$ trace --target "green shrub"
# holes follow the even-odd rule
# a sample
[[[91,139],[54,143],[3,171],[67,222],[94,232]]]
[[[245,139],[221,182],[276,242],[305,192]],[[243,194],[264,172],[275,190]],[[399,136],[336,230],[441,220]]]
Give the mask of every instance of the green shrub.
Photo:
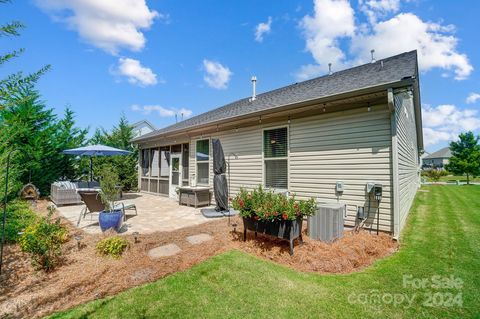
[[[127,240],[118,236],[112,236],[114,237],[109,237],[102,240],[97,243],[96,248],[97,252],[104,256],[110,256],[114,258],[119,258],[128,246],[129,244]]]
[[[444,170],[440,170],[433,168],[435,169],[431,169],[423,171],[421,175],[426,176],[431,180],[435,182],[437,182],[439,181],[441,177],[449,175],[448,174],[448,172]]]
[[[60,219],[58,218],[53,221],[52,216],[54,209],[49,209],[48,217],[40,217],[37,221],[26,228],[23,235],[19,239],[19,243],[22,250],[23,251],[30,254],[32,259],[32,264],[37,268],[49,271],[55,268],[58,264],[62,253],[61,246],[68,238],[68,233],[66,228],[60,224]]]
[[[257,220],[271,221],[280,220],[294,220],[300,217],[313,215],[315,212],[316,204],[314,199],[306,200],[296,200],[295,196],[289,197],[283,194],[275,193],[271,191],[265,191],[261,186],[250,192],[243,188],[240,189],[240,191],[232,201],[232,205],[234,209],[238,210],[241,217],[252,217]]]
[[[30,206],[27,202],[20,200],[15,200],[7,204],[6,218],[5,231],[5,239],[7,243],[13,243],[17,242],[20,236],[19,233],[24,231],[28,226],[34,223],[38,216],[31,210]]]

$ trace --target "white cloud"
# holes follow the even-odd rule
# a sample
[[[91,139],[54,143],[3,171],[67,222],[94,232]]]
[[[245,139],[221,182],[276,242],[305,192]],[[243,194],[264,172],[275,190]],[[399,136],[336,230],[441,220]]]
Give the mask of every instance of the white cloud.
[[[385,16],[389,13],[394,13],[399,11],[400,7],[400,0],[359,0],[360,9],[368,18],[370,23],[372,24],[376,23],[377,19]]]
[[[262,42],[265,34],[269,34],[271,31],[272,18],[270,17],[268,17],[268,21],[266,22],[259,23],[256,27],[255,34],[255,41],[260,42]]]
[[[185,108],[175,109],[177,108],[169,108],[163,107],[159,105],[143,105],[143,106],[136,104],[135,104],[131,106],[131,110],[137,112],[141,112],[146,115],[153,113],[151,112],[156,112],[161,117],[174,117],[176,114],[181,120],[182,114],[184,118],[190,117],[194,113],[190,110]]]
[[[466,55],[457,52],[456,48],[458,39],[450,33],[451,27],[429,22],[424,22],[417,16],[411,13],[401,13],[396,16],[386,21],[379,22],[373,26],[373,32],[368,34],[362,34],[357,36],[352,39],[351,51],[357,56],[359,61],[365,62],[370,59],[369,53],[370,49],[375,49],[376,54],[379,58],[386,57],[414,49],[418,49],[419,70],[426,71],[436,68],[440,68],[444,70],[453,71],[455,79],[462,80],[468,77],[473,69]]]
[[[312,55],[315,61],[318,65],[317,70],[323,70],[324,72],[328,70],[328,63],[331,63],[338,68],[345,64],[345,55],[339,46],[339,39],[353,36],[355,31],[354,12],[352,8],[347,0],[314,0],[314,16],[307,15],[303,18],[300,24],[306,40],[306,48]],[[305,77],[305,74],[299,73],[297,77]],[[312,71],[311,66],[307,70]]]
[[[158,83],[157,76],[150,68],[141,65],[140,61],[134,59],[128,58],[119,58],[117,67],[111,72],[115,75],[123,76],[127,77],[129,83],[141,86],[149,86],[154,85]],[[162,80],[159,82],[164,83],[164,81]]]
[[[203,61],[203,68],[206,73],[204,76],[204,81],[211,87],[217,89],[226,89],[229,81],[233,73],[232,73],[228,67],[224,66],[218,62],[205,59]]]
[[[480,117],[477,110],[471,109],[465,109],[461,110],[454,105],[449,104],[445,104],[434,107],[425,104],[422,108],[422,116],[424,139],[425,146],[431,146],[443,141],[449,141],[457,139],[459,133],[467,131],[476,131],[480,129]]]
[[[150,28],[155,18],[164,16],[153,10],[150,10],[144,0],[124,0],[106,1],[84,0],[36,0],[37,4],[45,11],[50,14],[55,21],[60,21],[66,23],[68,27],[78,32],[78,33],[83,40],[111,54],[117,54],[120,48],[126,48],[135,51],[139,51],[144,47],[146,40],[142,31]]]
[[[467,105],[468,104],[472,104],[476,102],[476,101],[480,99],[480,94],[478,93],[473,92],[469,94],[466,100]]]
[[[306,48],[312,55],[318,67],[315,69],[320,72],[316,74],[306,72],[313,70],[312,66],[303,66],[297,74],[297,79],[302,79],[328,72],[328,62],[337,70],[356,64],[364,63],[370,61],[370,49],[376,49],[375,57],[379,59],[413,50],[418,50],[419,64],[419,69],[423,71],[439,68],[444,71],[442,76],[449,76],[453,75],[455,79],[462,80],[468,77],[473,69],[466,54],[457,51],[458,38],[454,34],[455,26],[425,21],[411,13],[399,13],[390,18],[386,16],[397,13],[400,9],[400,2],[393,0],[361,0],[359,6],[361,11],[367,15],[368,23],[356,24],[353,8],[347,0],[314,0],[314,16],[306,15],[300,24],[306,40]],[[347,51],[350,58],[345,57]]]

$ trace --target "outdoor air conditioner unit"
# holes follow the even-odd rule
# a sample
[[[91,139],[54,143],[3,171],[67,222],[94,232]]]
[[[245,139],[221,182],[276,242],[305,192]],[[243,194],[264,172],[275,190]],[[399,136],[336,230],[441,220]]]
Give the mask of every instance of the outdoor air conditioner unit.
[[[344,218],[346,211],[346,205],[341,203],[317,203],[317,213],[308,217],[308,235],[310,238],[326,242],[331,242],[334,240],[343,236],[344,226]]]

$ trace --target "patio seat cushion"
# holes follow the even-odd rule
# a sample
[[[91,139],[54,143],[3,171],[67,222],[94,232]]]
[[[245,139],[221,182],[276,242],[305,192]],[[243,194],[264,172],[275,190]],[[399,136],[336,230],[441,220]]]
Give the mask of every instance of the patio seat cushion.
[[[90,188],[88,186],[88,182],[82,181],[75,182],[76,186],[77,184],[77,189],[86,189]]]
[[[77,188],[75,184],[69,181],[58,181],[53,184],[61,189],[75,189]]]

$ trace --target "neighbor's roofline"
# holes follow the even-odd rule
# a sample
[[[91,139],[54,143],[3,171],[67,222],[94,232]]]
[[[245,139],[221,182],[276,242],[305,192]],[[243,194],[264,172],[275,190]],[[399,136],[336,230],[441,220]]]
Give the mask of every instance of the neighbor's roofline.
[[[147,119],[143,119],[143,120],[138,121],[134,123],[130,124],[130,126],[134,127],[138,125],[138,124],[145,123],[149,126],[154,130],[157,130],[155,125],[154,125],[149,121]]]
[[[218,120],[216,120],[193,126],[187,129],[186,128],[178,129],[163,133],[157,134],[153,134],[156,132],[152,132],[150,136],[141,136],[131,140],[132,143],[136,143],[146,141],[157,138],[176,134],[183,131],[187,131],[190,129],[196,129],[222,123],[229,122],[234,120],[247,118],[253,116],[267,114],[286,109],[292,109],[312,104],[322,103],[333,100],[351,97],[353,95],[358,95],[370,93],[390,88],[397,88],[413,84],[415,80],[414,78],[407,78],[397,81],[395,81],[373,86],[366,87],[350,91],[347,91],[332,95],[302,101],[288,104],[280,105],[270,109],[247,113],[241,115],[228,117]]]

